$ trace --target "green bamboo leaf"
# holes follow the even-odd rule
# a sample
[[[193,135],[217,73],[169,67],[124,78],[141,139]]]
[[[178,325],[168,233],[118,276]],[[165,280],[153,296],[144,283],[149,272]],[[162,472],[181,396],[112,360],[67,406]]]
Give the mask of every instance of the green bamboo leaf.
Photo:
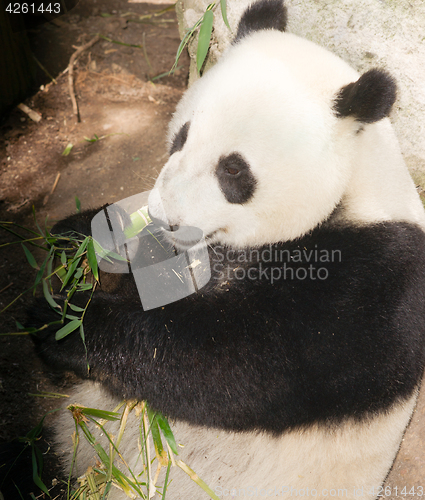
[[[45,493],[49,496],[50,496],[48,489],[42,481],[38,471],[40,466],[39,459],[40,461],[40,455],[38,458],[37,455],[37,451],[41,454],[40,450],[33,445],[32,448],[32,460],[33,476],[33,480],[36,485]],[[41,455],[41,460],[42,460],[42,456]]]
[[[212,31],[214,16],[212,10],[207,10],[204,15],[202,23],[200,28],[198,41],[197,54],[196,59],[198,72],[199,74],[203,65],[208,52]]]
[[[82,323],[80,326],[80,336],[82,340],[85,350],[87,365],[88,372],[90,369],[87,358],[87,349],[85,341],[84,325]]]
[[[86,424],[83,420],[78,420],[78,424],[83,431],[88,441],[92,446],[94,445],[96,441],[93,435],[88,428]],[[80,407],[69,406],[67,407],[72,413],[76,407],[79,411],[82,408]]]
[[[187,44],[190,37],[194,32],[195,28],[201,23],[202,17],[185,35],[180,43],[180,44],[177,51],[175,61],[169,73],[173,73],[177,67],[178,62],[181,55],[184,49]]]
[[[38,285],[38,284],[41,280],[43,276],[46,265],[50,258],[53,254],[54,250],[54,247],[51,247],[49,253],[46,258],[43,262],[37,274],[35,279],[34,286]]]
[[[82,308],[73,304],[69,303],[68,302],[68,306],[71,307],[69,308],[76,312],[83,312],[84,310],[84,308]]]
[[[227,17],[227,0],[220,0],[220,5],[223,19],[226,25],[230,31],[232,31],[231,30]]]
[[[65,317],[67,319],[74,320],[78,320],[81,318],[79,317],[74,315],[68,314],[66,314]],[[70,305],[69,302],[68,305]]]
[[[81,256],[84,252],[85,251],[88,244],[91,239],[90,235],[89,237],[88,235],[83,241],[79,247],[75,255],[74,259],[75,259]]]
[[[73,276],[76,269],[81,259],[81,257],[80,257],[76,259],[74,258],[73,262],[70,264],[69,268],[62,285],[61,290],[62,291],[64,287],[65,287],[72,276]]]
[[[79,281],[83,274],[83,269],[80,267],[78,268],[77,269],[75,273],[74,278],[75,279]]]
[[[48,284],[45,280],[42,281],[43,293],[46,300],[53,309],[57,309],[62,310],[61,306],[55,302],[50,292]]]
[[[80,291],[84,291],[91,290],[93,287],[94,286],[90,283],[87,283],[83,284],[79,284],[78,286],[78,290]]]
[[[112,481],[108,481],[106,484],[106,485],[102,498],[102,500],[106,500],[108,497],[108,495],[112,487]]]
[[[82,414],[91,416],[97,418],[104,419],[110,421],[120,420],[121,416],[121,414],[117,412],[114,412],[105,410],[101,410],[93,408],[81,407],[77,407]]]
[[[161,500],[165,500],[165,497],[168,485],[168,480],[171,467],[172,463],[170,456],[170,454],[168,454],[168,464],[165,478],[164,483],[162,498]]]
[[[59,340],[63,338],[78,328],[79,328],[82,323],[83,322],[79,319],[74,319],[59,330],[56,332],[55,339]]]
[[[75,197],[76,207],[77,213],[80,213],[81,211],[81,203],[78,197],[76,195]]]
[[[93,240],[94,248],[96,253],[99,257],[100,259],[104,259],[108,261],[108,262],[112,262],[111,259],[114,259],[120,261],[127,261],[127,259],[116,253],[112,251],[105,250],[96,240]]]
[[[84,421],[81,420],[78,424],[81,428],[86,436],[89,442],[93,447],[97,453],[102,463],[109,469],[110,465],[109,455],[105,451],[99,443],[97,443],[93,435],[92,435]],[[143,497],[143,495],[137,485],[123,474],[117,467],[112,464],[112,473],[115,479],[120,485],[128,496],[131,496],[131,487],[139,494]]]
[[[62,251],[60,259],[61,260],[61,264],[65,266],[67,262],[67,259],[65,251]]]
[[[183,461],[179,460],[176,463],[178,467],[179,467],[197,484],[209,495],[212,500],[221,500],[208,485],[186,464]]]
[[[38,223],[36,216],[35,208],[33,204],[32,207],[32,212],[34,220],[35,223],[40,235],[44,234],[39,224]]]
[[[62,156],[68,156],[71,151],[73,147],[73,144],[72,143],[68,143],[68,144],[62,154]]]
[[[49,283],[50,281],[50,277],[52,274],[52,272],[53,262],[55,258],[54,253],[52,253],[52,254],[48,261],[47,266],[47,274],[49,277]]]
[[[54,271],[60,279],[62,281],[62,283],[66,276],[66,272],[64,268],[63,267],[59,267]]]
[[[33,268],[38,270],[39,268],[39,267],[33,255],[23,243],[21,243],[22,246],[24,250],[26,256],[29,263]]]
[[[48,414],[45,414],[34,428],[31,429],[27,434],[25,438],[26,441],[31,441],[31,442],[37,439],[41,434],[45,417]]]
[[[156,412],[152,411],[148,405],[147,407],[147,411],[148,417],[150,424],[150,429],[152,436],[155,448],[159,456],[160,455],[161,455],[163,450],[163,446],[159,429],[157,420],[156,419]]]
[[[156,417],[157,422],[168,444],[173,452],[178,456],[178,452],[176,442],[172,431],[166,418],[159,412],[157,412]]]
[[[87,257],[91,271],[96,281],[99,281],[98,263],[97,262],[93,239],[90,239],[90,240],[87,246]]]

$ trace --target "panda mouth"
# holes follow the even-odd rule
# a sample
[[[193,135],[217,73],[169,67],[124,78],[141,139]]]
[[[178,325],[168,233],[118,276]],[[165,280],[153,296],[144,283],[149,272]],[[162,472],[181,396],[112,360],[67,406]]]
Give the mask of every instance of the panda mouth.
[[[200,243],[203,239],[203,232],[199,228],[188,226],[175,226],[169,229],[162,228],[165,236],[167,240],[179,249],[186,250]]]
[[[180,250],[187,250],[203,242],[204,241],[207,245],[213,240],[216,234],[220,231],[225,231],[222,229],[218,229],[211,232],[204,236],[202,230],[198,228],[189,226],[183,226],[176,229],[170,229],[162,228],[164,235],[169,243],[171,243]]]

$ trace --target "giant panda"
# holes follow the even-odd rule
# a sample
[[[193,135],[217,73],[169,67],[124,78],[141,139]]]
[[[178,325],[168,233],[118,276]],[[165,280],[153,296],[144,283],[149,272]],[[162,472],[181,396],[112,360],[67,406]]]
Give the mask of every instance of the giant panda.
[[[205,287],[176,302],[144,312],[131,274],[113,275],[113,286],[103,285],[95,292],[85,318],[86,352],[77,331],[56,342],[53,329],[42,330],[34,337],[39,355],[51,366],[76,373],[82,380],[71,400],[90,407],[112,409],[122,398],[144,400],[170,418],[178,442],[184,444],[180,457],[221,497],[361,496],[366,499],[375,498],[390,469],[415,406],[423,370],[425,351],[425,214],[404,164],[388,116],[397,95],[394,80],[384,70],[374,69],[360,75],[339,58],[311,42],[285,32],[286,10],[280,0],[261,0],[248,7],[240,20],[234,41],[216,65],[202,76],[184,95],[172,119],[169,130],[170,155],[149,198],[149,211],[167,243],[184,247],[178,236],[180,227],[197,227],[203,231],[211,262],[211,279]],[[175,469],[166,499],[207,499],[206,494],[179,469]],[[121,448],[125,461],[139,471],[139,423],[135,418],[128,424]],[[66,413],[58,421],[57,449],[63,453],[65,462],[71,461],[74,423]],[[94,211],[66,219],[53,228],[58,234],[73,231],[89,234]],[[77,458],[77,476],[96,463],[93,449],[80,440]],[[43,302],[39,302],[31,321],[40,324],[55,316]],[[122,492],[113,488],[109,498],[126,498]]]

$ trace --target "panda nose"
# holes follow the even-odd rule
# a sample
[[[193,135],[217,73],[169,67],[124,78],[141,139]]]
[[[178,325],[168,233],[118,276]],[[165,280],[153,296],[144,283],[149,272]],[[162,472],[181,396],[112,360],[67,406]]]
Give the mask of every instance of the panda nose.
[[[176,231],[179,229],[179,225],[171,225],[164,221],[153,216],[149,210],[148,208],[148,213],[150,218],[154,224],[164,228],[165,229],[172,231]]]

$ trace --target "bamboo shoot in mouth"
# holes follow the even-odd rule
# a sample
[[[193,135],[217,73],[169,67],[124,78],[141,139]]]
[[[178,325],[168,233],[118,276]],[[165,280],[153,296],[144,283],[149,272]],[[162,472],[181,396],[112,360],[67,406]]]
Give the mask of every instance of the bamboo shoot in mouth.
[[[141,232],[148,224],[152,222],[149,216],[148,211],[148,206],[144,206],[139,209],[130,215],[131,225],[124,229],[125,236],[129,239],[135,236]]]

